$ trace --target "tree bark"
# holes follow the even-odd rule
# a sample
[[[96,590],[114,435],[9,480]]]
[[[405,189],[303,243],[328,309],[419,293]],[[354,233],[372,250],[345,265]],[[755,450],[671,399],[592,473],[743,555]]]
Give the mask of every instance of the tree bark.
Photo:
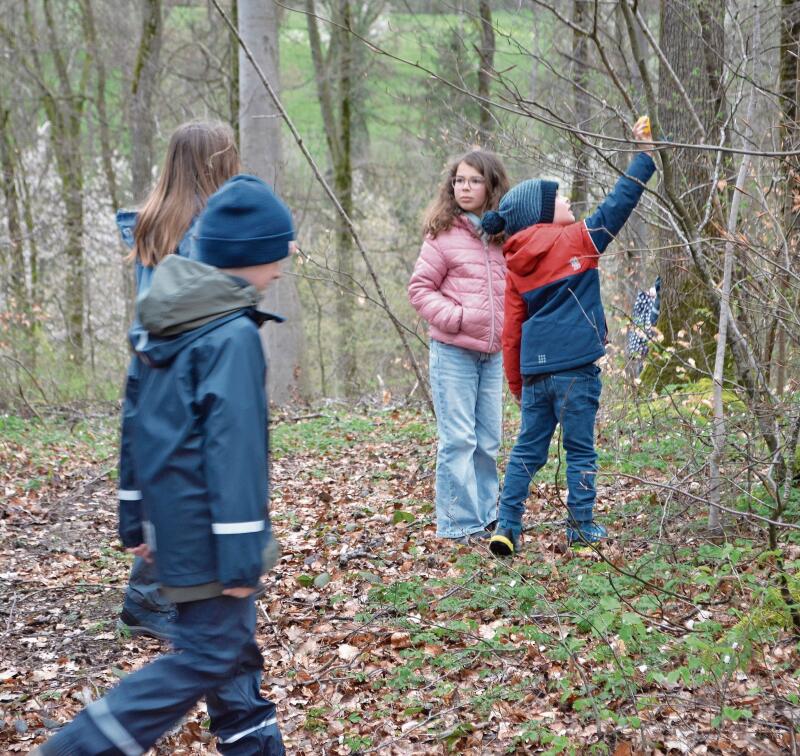
[[[574,94],[575,125],[579,128],[585,128],[590,116],[590,107],[588,91],[589,84],[588,79],[588,38],[579,29],[587,28],[590,18],[592,0],[574,0],[573,19],[576,27],[573,31],[573,53],[572,78],[575,83]],[[573,139],[573,148],[575,159],[571,196],[571,201],[576,217],[586,214],[588,201],[588,173],[589,155],[586,147],[578,138]]]
[[[717,139],[723,118],[724,93],[721,88],[724,41],[723,31],[724,7],[722,0],[689,0],[680,4],[662,0],[659,47],[664,57],[660,62],[658,123],[662,131],[654,136],[684,142],[706,142]],[[675,349],[675,355],[656,368],[651,364],[641,376],[645,384],[662,386],[712,374],[715,349],[714,307],[694,266],[687,257],[684,245],[676,244],[673,234],[661,238],[659,246],[664,249],[658,267],[662,282],[661,310],[657,326],[664,338],[661,346]],[[713,164],[707,153],[676,150],[670,160],[671,171],[664,170],[663,178],[669,197],[682,197],[683,217],[688,224],[688,236],[696,237],[705,218],[713,173]],[[704,51],[699,66],[697,49]]]
[[[27,289],[19,195],[17,190],[15,149],[11,134],[10,111],[0,103],[0,168],[2,172],[0,176],[6,211],[6,223],[9,242],[9,253],[7,263],[10,276],[9,292],[14,302],[14,312],[24,313],[30,307],[30,297]]]
[[[493,120],[491,110],[488,103],[491,93],[491,79],[494,66],[495,42],[495,33],[492,19],[491,4],[486,0],[480,0],[479,7],[481,42],[479,53],[478,82],[477,92],[480,99],[480,116],[479,131],[481,145],[491,147],[493,143]]]
[[[112,213],[122,207],[115,168],[113,162],[113,153],[106,104],[106,72],[104,60],[99,48],[92,0],[83,0],[82,6],[85,35],[90,54],[95,62],[96,80],[95,108],[97,113],[101,148],[101,158],[108,188],[110,209]],[[126,323],[130,323],[134,318],[135,278],[133,268],[126,260],[128,249],[119,241],[121,284],[125,306]]]
[[[721,529],[720,507],[723,481],[721,470],[727,439],[723,397],[723,383],[729,321],[731,317],[731,294],[733,265],[739,210],[751,161],[750,155],[745,154],[742,158],[736,180],[729,213],[723,263],[723,273],[720,290],[719,319],[713,377],[713,420],[712,433],[713,449],[709,459],[710,479],[709,493],[710,505],[708,519],[709,530],[713,533]],[[742,147],[746,150],[752,139],[752,123],[756,92],[755,85],[751,85],[742,141]],[[760,45],[760,18],[756,5],[756,21],[751,47],[754,57]],[[757,70],[755,57],[752,67],[754,83],[756,80]]]
[[[349,0],[343,0],[339,5],[339,27],[332,32],[332,40],[336,39],[338,94],[339,137],[340,141],[339,160],[334,167],[334,182],[337,195],[348,217],[353,217],[352,117],[353,95],[353,55],[351,30],[351,10]],[[346,291],[351,288],[354,275],[353,242],[347,226],[341,217],[337,219],[336,241],[337,265],[340,288],[337,300],[338,349],[340,360],[340,379],[345,396],[352,397],[359,393],[354,317],[354,299]]]
[[[353,56],[351,28],[352,21],[350,0],[345,0],[337,5],[327,51],[323,51],[314,0],[306,0],[307,22],[312,59],[327,143],[334,176],[334,189],[346,216],[351,219],[353,208],[352,126],[353,92]],[[358,391],[358,368],[353,320],[353,297],[348,294],[354,275],[353,240],[344,218],[338,216],[336,230],[336,249],[337,269],[335,277],[338,287],[336,303],[338,364],[337,376],[340,389],[345,396],[355,396]]]
[[[781,150],[788,151],[796,149],[800,143],[800,126],[798,122],[798,98],[800,91],[798,86],[800,61],[800,0],[781,0],[780,52],[779,57],[779,90],[781,97]],[[783,223],[786,243],[785,258],[785,269],[790,270],[790,260],[797,259],[800,233],[800,161],[796,155],[782,159],[781,166],[784,182]],[[783,324],[783,318],[779,318],[777,334],[778,353],[775,373],[777,393],[782,395],[786,381],[786,330]],[[790,283],[787,274],[780,274],[778,284],[780,294],[791,298]],[[790,317],[791,313],[786,313],[785,317]]]
[[[262,303],[265,308],[287,318],[285,323],[268,325],[261,329],[262,341],[269,361],[268,388],[270,401],[281,406],[306,394],[304,362],[305,345],[300,302],[290,260],[284,276],[267,289]],[[242,160],[246,170],[269,182],[280,193],[283,165],[281,146],[281,117],[263,86],[254,67],[240,48],[239,53],[239,129]],[[261,0],[238,0],[237,5],[239,33],[267,78],[277,90],[279,79],[279,22],[278,7],[274,2]]]
[[[34,47],[30,52],[42,93],[42,102],[50,122],[50,139],[61,184],[60,191],[65,210],[65,243],[66,277],[64,308],[67,342],[68,365],[78,371],[84,365],[84,312],[85,302],[83,170],[81,131],[88,82],[92,60],[90,54],[84,57],[77,83],[72,82],[58,31],[62,27],[55,22],[50,0],[42,0],[49,50],[56,73],[56,92],[48,88],[44,67]],[[32,41],[37,37],[32,13],[26,0],[24,8],[25,21]]]
[[[157,81],[163,31],[162,0],[141,0],[142,22],[142,29],[131,86],[132,195],[137,203],[143,201],[151,186],[154,160],[154,139],[155,123],[152,103]]]
[[[230,121],[234,131],[234,137],[237,148],[241,151],[240,125],[239,120],[240,108],[240,79],[239,56],[239,44],[235,35],[232,31],[229,35],[230,41],[230,71],[231,83],[228,89]],[[238,29],[238,0],[231,0],[231,20],[234,26]]]

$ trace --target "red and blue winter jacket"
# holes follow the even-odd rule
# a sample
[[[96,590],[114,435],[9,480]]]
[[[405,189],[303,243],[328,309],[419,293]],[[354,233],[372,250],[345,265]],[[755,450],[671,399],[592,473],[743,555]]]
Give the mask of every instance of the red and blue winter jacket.
[[[568,370],[591,363],[604,355],[607,329],[601,298],[598,266],[599,256],[616,236],[636,206],[655,167],[652,157],[640,152],[595,212],[585,220],[566,225],[536,224],[516,233],[505,242],[503,249],[507,265],[503,346],[505,370],[510,389],[517,398],[521,395],[523,376],[547,374]]]

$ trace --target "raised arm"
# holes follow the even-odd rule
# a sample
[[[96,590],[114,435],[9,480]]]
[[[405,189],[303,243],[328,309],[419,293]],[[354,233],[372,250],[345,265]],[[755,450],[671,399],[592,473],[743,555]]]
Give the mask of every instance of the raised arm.
[[[655,171],[656,166],[649,154],[643,152],[636,155],[629,165],[625,174],[618,179],[613,189],[595,211],[585,221],[587,230],[597,252],[602,253],[617,235],[638,203],[647,182]]]

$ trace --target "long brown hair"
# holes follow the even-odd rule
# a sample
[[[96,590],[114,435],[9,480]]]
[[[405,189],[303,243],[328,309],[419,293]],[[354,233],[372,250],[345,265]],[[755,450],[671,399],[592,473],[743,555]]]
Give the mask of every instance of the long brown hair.
[[[159,178],[140,210],[134,231],[134,245],[131,257],[137,259],[145,266],[154,266],[166,256],[175,251],[194,218],[204,207],[209,196],[230,178],[240,172],[240,161],[232,129],[226,123],[193,121],[180,125],[172,135]]]
[[[474,149],[452,161],[446,170],[437,196],[427,209],[423,221],[423,234],[435,238],[439,233],[449,230],[452,226],[456,217],[463,212],[456,201],[452,181],[457,173],[458,166],[463,162],[481,173],[486,182],[487,196],[483,212],[497,209],[500,199],[510,188],[509,181],[504,167],[499,157],[492,152]]]

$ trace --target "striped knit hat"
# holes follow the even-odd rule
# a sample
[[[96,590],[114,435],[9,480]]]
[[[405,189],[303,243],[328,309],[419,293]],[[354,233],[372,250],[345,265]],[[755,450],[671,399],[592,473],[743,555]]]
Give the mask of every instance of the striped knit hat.
[[[489,211],[481,219],[482,228],[489,234],[493,235],[505,231],[508,238],[523,229],[541,223],[552,223],[555,210],[555,200],[558,189],[558,181],[534,179],[521,182],[506,193],[502,198],[497,211]]]

